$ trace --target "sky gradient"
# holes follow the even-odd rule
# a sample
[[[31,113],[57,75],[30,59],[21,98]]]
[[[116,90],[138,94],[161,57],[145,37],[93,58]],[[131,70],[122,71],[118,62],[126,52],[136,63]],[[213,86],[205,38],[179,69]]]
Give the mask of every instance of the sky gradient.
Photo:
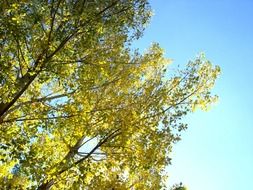
[[[172,165],[167,168],[170,177],[167,184],[171,185],[176,182],[182,182],[188,186],[190,190],[236,190],[253,189],[253,109],[253,103],[252,99],[253,95],[253,0],[214,0],[210,1],[204,0],[152,0],[151,5],[155,13],[148,28],[145,32],[143,38],[134,44],[142,50],[150,46],[151,42],[157,42],[166,50],[166,56],[174,60],[174,64],[184,66],[190,59],[194,59],[200,52],[204,52],[206,56],[212,63],[221,67],[222,73],[218,80],[213,92],[219,95],[219,101],[209,112],[203,112],[199,111],[190,115],[185,119],[189,122],[189,127],[187,131],[183,133],[181,141],[174,146],[172,157]]]

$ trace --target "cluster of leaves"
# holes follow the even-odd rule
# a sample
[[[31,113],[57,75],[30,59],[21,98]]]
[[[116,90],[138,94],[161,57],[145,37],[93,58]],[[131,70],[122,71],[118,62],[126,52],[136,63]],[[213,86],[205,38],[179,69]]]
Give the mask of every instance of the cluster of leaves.
[[[199,107],[204,109],[217,98],[210,93],[220,69],[212,66],[210,62],[201,56],[190,62],[185,70],[178,72],[170,78],[165,78],[166,70],[170,61],[164,57],[163,51],[158,44],[154,44],[142,55],[130,49],[132,40],[139,38],[151,15],[150,7],[147,0],[44,0],[4,0],[0,5],[1,16],[0,21],[0,162],[0,183],[3,189],[148,189],[163,189],[165,178],[164,167],[170,163],[169,153],[174,142],[178,141],[180,136],[179,132],[187,127],[180,121],[183,116]]]
[[[183,185],[182,183],[178,183],[180,184],[175,184],[169,189],[172,190],[186,190],[188,189],[184,186]]]

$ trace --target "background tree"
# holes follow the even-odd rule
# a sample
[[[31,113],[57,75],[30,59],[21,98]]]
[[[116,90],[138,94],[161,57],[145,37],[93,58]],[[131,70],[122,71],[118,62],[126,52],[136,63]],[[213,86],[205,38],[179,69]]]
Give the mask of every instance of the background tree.
[[[158,44],[154,44],[142,55],[131,49],[131,42],[140,37],[145,26],[148,22],[151,14],[150,7],[146,0],[96,0],[92,1],[84,0],[8,0],[1,2],[0,9],[1,13],[0,22],[0,94],[0,183],[4,189],[162,189],[164,185],[164,167],[170,163],[169,153],[174,142],[180,139],[180,131],[185,129],[186,125],[181,122],[181,117],[199,107],[205,110],[209,104],[215,100],[217,96],[211,96],[210,91],[219,72],[219,67],[212,67],[211,63],[202,55],[189,62],[186,69],[165,77],[167,66],[170,61],[163,56],[163,51]]]
[[[171,187],[171,190],[186,190],[188,189],[184,186],[183,185],[182,183],[178,183],[180,184],[176,184]]]

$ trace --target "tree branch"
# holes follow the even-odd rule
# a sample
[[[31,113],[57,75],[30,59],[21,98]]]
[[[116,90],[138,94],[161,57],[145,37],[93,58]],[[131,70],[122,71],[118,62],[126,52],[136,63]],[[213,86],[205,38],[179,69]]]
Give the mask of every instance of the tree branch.
[[[86,156],[80,159],[72,164],[68,167],[61,170],[54,175],[57,176],[58,176],[67,171],[73,167],[79,164],[90,157],[95,151],[109,140],[114,138],[120,134],[121,134],[120,129],[116,129],[116,130],[112,132],[112,133],[108,135],[97,144]],[[45,190],[50,189],[50,188],[55,182],[55,180],[53,179],[50,180],[42,184],[38,187],[38,190]]]

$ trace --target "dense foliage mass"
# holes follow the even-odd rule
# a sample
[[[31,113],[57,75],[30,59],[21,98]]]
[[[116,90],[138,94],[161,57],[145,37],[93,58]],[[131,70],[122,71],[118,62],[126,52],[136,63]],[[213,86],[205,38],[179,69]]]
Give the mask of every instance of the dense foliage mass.
[[[0,181],[1,189],[102,189],[141,189],[162,189],[164,185],[164,168],[170,162],[169,153],[174,142],[178,141],[180,136],[179,132],[187,127],[180,121],[183,116],[199,107],[205,109],[216,97],[211,96],[210,91],[219,72],[219,67],[214,67],[202,55],[189,62],[185,70],[179,71],[169,77],[165,77],[167,66],[170,61],[164,57],[163,51],[158,44],[154,44],[142,55],[130,48],[132,41],[139,38],[151,15],[150,7],[146,0],[3,0],[0,4],[0,149]]]

